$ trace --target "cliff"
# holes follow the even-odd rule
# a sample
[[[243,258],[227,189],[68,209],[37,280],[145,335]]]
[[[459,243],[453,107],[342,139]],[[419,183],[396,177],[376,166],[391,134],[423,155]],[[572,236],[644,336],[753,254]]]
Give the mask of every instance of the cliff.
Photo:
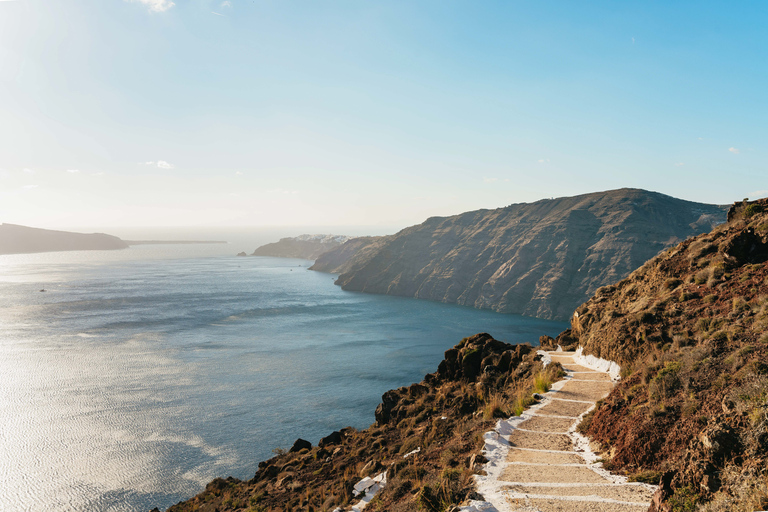
[[[614,285],[603,287],[572,316],[571,329],[559,336],[560,344],[582,345],[587,353],[621,362],[623,380],[581,428],[604,446],[605,458],[615,468],[635,477],[662,484],[652,510],[677,510],[736,511],[765,510],[768,506],[768,200],[735,204],[728,213],[729,223],[666,250]]]
[[[357,237],[349,240],[344,243],[321,254],[317,257],[315,262],[310,268],[310,270],[338,274],[344,271],[347,267],[348,262],[354,257],[361,257],[369,250],[376,248],[376,244],[384,237]]]
[[[619,280],[663,249],[693,235],[708,231],[725,220],[725,207],[685,201],[658,193],[635,189],[621,189],[577,196],[519,204],[493,210],[480,210],[449,217],[435,217],[392,235],[370,241],[351,257],[335,258],[344,247],[323,255],[324,259],[340,261],[341,265],[316,265],[317,270],[331,268],[340,273],[337,283],[346,290],[414,297],[551,319],[568,319],[576,307],[602,286]]]
[[[123,249],[128,247],[127,243],[117,237],[100,233],[87,234],[71,232],[41,229],[11,224],[1,224],[0,229],[0,254],[9,254],[83,250],[104,250]]]
[[[309,235],[305,234],[298,237],[288,237],[280,239],[278,242],[267,244],[259,247],[253,252],[252,256],[262,256],[294,258],[314,260],[324,253],[340,246],[349,240],[349,237],[336,235]]]

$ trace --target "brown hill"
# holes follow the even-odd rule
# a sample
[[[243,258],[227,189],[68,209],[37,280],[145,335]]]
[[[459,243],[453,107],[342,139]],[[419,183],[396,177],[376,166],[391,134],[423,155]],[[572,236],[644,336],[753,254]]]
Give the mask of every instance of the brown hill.
[[[617,281],[665,248],[693,235],[707,231],[725,220],[725,207],[685,201],[658,193],[635,189],[622,189],[514,205],[494,210],[480,210],[449,217],[435,217],[395,234],[372,241],[334,270],[341,273],[336,283],[346,290],[415,297],[552,319],[568,319],[575,309],[601,286]],[[333,266],[316,265],[316,269],[325,270]],[[332,251],[322,257],[335,259]]]
[[[707,234],[686,241],[655,257],[619,283],[602,288],[572,316],[572,328],[559,336],[559,342],[579,344],[589,353],[622,363],[624,380],[596,410],[593,417],[582,426],[585,432],[602,443],[611,465],[641,479],[661,480],[662,488],[656,498],[656,510],[693,510],[698,503],[706,511],[751,511],[768,509],[768,200],[736,204],[729,213],[729,222]]]
[[[356,256],[360,257],[368,251],[376,249],[378,243],[383,237],[357,237],[349,240],[337,247],[321,254],[317,257],[315,262],[310,268],[310,270],[338,274],[344,271],[347,267],[349,261]]]
[[[3,223],[0,227],[0,254],[12,254],[80,250],[107,250],[128,248],[128,244],[119,238],[114,236],[101,233],[87,234],[43,229]]]
[[[283,238],[276,242],[260,246],[253,252],[252,256],[263,256],[293,258],[308,259],[313,260],[324,253],[337,248],[350,239],[346,236],[320,234],[314,235],[309,235],[305,234],[297,237],[289,237]]]

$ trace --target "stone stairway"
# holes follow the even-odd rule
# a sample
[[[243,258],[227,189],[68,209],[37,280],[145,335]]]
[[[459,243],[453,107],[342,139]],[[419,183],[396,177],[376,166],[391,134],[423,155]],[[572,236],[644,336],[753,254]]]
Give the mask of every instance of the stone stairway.
[[[558,511],[581,512],[644,512],[648,509],[655,486],[639,483],[628,483],[625,478],[605,471],[589,447],[588,440],[574,431],[581,416],[590,410],[598,400],[608,395],[614,385],[609,374],[577,363],[575,352],[545,352],[552,361],[561,363],[568,376],[556,383],[539,404],[525,411],[523,415],[499,423],[496,431],[486,434],[486,446],[489,462],[486,466],[487,476],[478,477],[478,488],[489,502],[475,505],[475,510],[511,512],[551,512]]]

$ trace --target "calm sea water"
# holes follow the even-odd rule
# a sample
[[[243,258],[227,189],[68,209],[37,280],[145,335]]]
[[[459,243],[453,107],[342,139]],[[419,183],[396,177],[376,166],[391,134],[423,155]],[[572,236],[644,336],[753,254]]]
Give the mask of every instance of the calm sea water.
[[[310,261],[234,256],[233,246],[139,246],[127,250],[0,256],[0,511],[146,511],[158,505],[161,509],[196,494],[215,476],[253,477],[259,461],[271,457],[273,447],[289,447],[298,436],[313,441],[348,424],[361,429],[374,422],[373,412],[384,391],[421,380],[426,373],[435,371],[444,351],[466,336],[483,331],[508,342],[536,342],[541,334],[557,335],[565,324],[417,300],[343,292],[333,284],[334,276],[306,270]]]

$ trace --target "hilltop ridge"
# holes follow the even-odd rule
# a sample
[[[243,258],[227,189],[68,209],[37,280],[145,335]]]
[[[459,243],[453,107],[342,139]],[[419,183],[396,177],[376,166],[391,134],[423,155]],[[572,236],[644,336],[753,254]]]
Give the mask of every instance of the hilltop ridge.
[[[343,245],[323,255],[311,269],[340,273],[337,283],[345,290],[413,297],[550,319],[568,319],[575,308],[602,286],[620,280],[660,251],[689,237],[704,232],[725,221],[727,207],[686,201],[655,192],[626,188],[615,190],[511,205],[493,210],[477,210],[449,217],[434,217],[394,234],[361,243],[354,238],[346,244],[359,244],[355,250]],[[346,250],[346,257],[335,257]]]

